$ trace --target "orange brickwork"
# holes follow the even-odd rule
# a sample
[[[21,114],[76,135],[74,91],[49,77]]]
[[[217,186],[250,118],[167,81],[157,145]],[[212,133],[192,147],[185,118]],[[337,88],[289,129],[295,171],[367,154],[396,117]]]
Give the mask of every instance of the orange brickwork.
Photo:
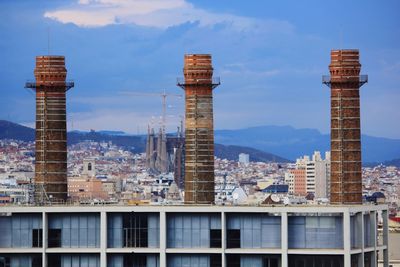
[[[360,73],[361,65],[359,61],[359,50],[333,50],[331,53],[331,64],[329,65],[330,75],[331,99],[331,185],[330,200],[332,204],[362,204],[362,199],[361,146],[360,119],[360,97],[359,93],[360,85]]]

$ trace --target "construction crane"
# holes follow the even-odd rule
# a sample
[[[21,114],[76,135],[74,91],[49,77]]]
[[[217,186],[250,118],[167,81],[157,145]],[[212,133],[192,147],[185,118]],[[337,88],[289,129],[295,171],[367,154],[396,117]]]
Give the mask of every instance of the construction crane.
[[[180,94],[172,94],[166,93],[165,88],[164,91],[160,93],[149,93],[134,91],[124,91],[120,92],[120,94],[132,96],[161,96],[162,100],[162,127],[163,133],[165,133],[166,121],[166,101],[167,97],[176,97],[180,98],[183,96]]]

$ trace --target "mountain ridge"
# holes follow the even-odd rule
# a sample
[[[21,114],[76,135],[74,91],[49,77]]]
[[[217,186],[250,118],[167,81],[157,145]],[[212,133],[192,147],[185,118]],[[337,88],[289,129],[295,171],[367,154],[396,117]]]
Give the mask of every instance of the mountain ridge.
[[[68,145],[75,144],[86,140],[90,140],[99,142],[104,141],[110,141],[114,144],[125,148],[136,153],[141,153],[145,151],[145,143],[146,135],[129,135],[121,131],[109,131],[105,130],[99,131],[79,131],[75,130],[75,131],[68,132]],[[289,162],[289,160],[267,152],[248,147],[231,145],[215,144],[215,155],[220,158],[225,158],[229,160],[237,160],[240,153],[247,153],[250,157],[250,161],[264,161],[285,162]],[[0,120],[0,139],[14,139],[24,141],[34,141],[35,137],[35,130],[31,128],[11,122]]]
[[[270,158],[279,158],[293,160],[304,155],[310,155],[317,150],[323,152],[330,150],[330,135],[322,133],[316,129],[309,128],[297,129],[289,125],[281,126],[267,125],[234,130],[215,130],[215,143],[226,147],[219,147],[218,153],[226,153],[226,149],[231,149],[232,151],[251,151],[253,155],[259,152],[249,150],[249,148],[268,153],[259,158],[269,158],[268,154],[274,155]],[[400,158],[400,140],[366,135],[362,135],[362,149],[363,163],[383,163]],[[113,142],[118,145],[123,145],[132,141],[136,146],[136,152],[142,152],[144,148],[145,135],[130,135],[120,131],[111,131],[103,130],[101,131],[88,131],[90,132],[78,131],[68,132],[68,143],[72,144],[84,139],[89,140],[100,141],[105,138]],[[8,138],[12,138],[24,141],[34,140],[34,129],[11,122],[0,120],[0,139]],[[236,147],[242,147],[240,150]]]
[[[293,160],[303,155],[311,155],[316,150],[323,152],[330,150],[330,134],[323,134],[316,129],[307,128],[297,129],[291,126],[269,126],[258,126],[235,130],[215,130],[215,142],[227,145],[236,145],[254,147],[260,150],[265,151]],[[377,137],[366,135],[362,135],[362,140],[363,162],[380,162],[389,161],[400,157],[400,140],[381,137]]]

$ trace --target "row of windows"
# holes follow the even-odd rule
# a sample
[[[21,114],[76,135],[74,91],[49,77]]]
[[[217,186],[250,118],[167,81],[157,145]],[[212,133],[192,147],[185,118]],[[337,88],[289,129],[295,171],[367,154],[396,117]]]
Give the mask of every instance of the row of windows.
[[[217,213],[167,213],[166,246],[170,248],[222,248],[222,242],[226,242],[227,248],[281,248],[281,217],[268,214],[256,213],[250,213],[242,214],[238,213],[226,214],[226,240],[222,240],[221,214]],[[160,247],[160,222],[158,213],[108,213],[107,218],[107,247],[112,248],[135,247],[143,247],[156,248]],[[343,220],[341,216],[288,216],[288,248],[343,248]],[[63,213],[63,214],[48,214],[48,247],[85,247],[100,248],[100,215],[93,213]],[[43,247],[43,242],[42,238],[43,234],[41,219],[41,214],[15,214],[11,216],[0,217],[0,247],[14,248],[27,247]],[[372,246],[374,242],[371,218],[365,214],[364,219],[364,233],[356,234],[356,223],[352,215],[351,220],[351,231],[352,247],[357,247],[360,238],[364,238],[364,246]]]
[[[167,267],[222,267],[222,254],[167,254]],[[107,254],[107,267],[160,267],[160,262],[159,255],[155,254],[150,254],[137,253],[133,254]],[[276,267],[281,266],[281,256],[272,254],[267,255],[241,254],[226,254],[226,265],[230,267]],[[47,265],[53,267],[100,267],[100,258],[98,254],[52,254],[47,255]],[[343,267],[343,255],[288,255],[288,267]],[[0,267],[38,267],[42,266],[42,258],[41,254],[8,255],[0,254]],[[364,266],[372,266],[372,253],[366,253],[364,260]],[[352,255],[352,266],[358,266],[358,255]]]

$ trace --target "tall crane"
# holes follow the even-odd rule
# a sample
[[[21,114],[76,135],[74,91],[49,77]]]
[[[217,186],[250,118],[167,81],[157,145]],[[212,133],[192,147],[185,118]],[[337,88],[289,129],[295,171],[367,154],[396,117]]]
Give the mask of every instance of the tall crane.
[[[170,97],[176,97],[180,98],[183,96],[180,94],[172,94],[166,93],[165,88],[164,91],[160,93],[149,93],[134,91],[123,91],[120,93],[124,95],[137,96],[161,96],[162,98],[162,127],[163,133],[165,133],[166,123],[166,102],[167,96]]]

